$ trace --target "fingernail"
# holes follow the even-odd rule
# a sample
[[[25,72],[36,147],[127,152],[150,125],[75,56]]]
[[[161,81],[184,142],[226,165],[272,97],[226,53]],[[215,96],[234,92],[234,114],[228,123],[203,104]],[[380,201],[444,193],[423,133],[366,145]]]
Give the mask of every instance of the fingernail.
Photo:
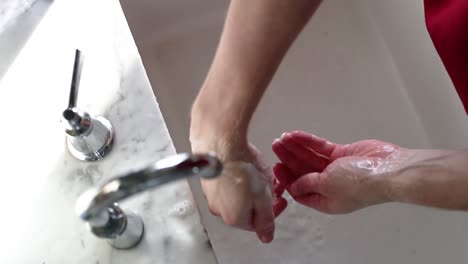
[[[265,234],[260,237],[261,241],[264,243],[269,243],[273,240],[274,236],[274,234],[272,233],[268,234]]]
[[[268,243],[272,241],[274,237],[274,225],[272,225],[267,227],[263,230],[264,232],[260,237],[261,241],[264,243]]]

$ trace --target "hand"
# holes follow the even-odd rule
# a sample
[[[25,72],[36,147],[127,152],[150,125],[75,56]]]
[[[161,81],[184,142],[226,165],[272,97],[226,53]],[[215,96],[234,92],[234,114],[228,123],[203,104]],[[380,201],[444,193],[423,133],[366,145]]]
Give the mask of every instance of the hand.
[[[226,224],[249,231],[255,231],[262,242],[267,243],[271,242],[274,237],[274,218],[280,214],[287,206],[287,201],[281,197],[277,187],[277,196],[272,194],[273,174],[271,168],[265,162],[260,152],[252,144],[235,144],[235,146],[223,147],[218,146],[227,146],[227,144],[217,144],[218,147],[204,147],[199,144],[192,144],[194,151],[216,151],[223,162],[224,167],[222,175],[216,179],[206,180],[201,180],[204,193],[211,213],[222,218]]]
[[[360,141],[349,145],[341,145],[330,142],[311,134],[301,131],[297,131],[289,133],[284,133],[281,138],[274,141],[272,149],[281,161],[274,168],[275,176],[297,202],[325,213],[334,214],[349,213],[365,207],[389,201],[383,179],[391,167],[394,160],[398,158],[399,147],[389,143],[375,140]]]

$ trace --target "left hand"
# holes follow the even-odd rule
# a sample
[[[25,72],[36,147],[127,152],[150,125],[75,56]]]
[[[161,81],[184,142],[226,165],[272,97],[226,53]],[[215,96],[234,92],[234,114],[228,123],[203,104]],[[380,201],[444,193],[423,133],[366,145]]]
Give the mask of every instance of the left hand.
[[[275,176],[297,202],[325,213],[334,214],[349,213],[365,207],[389,201],[384,180],[386,174],[394,162],[398,162],[400,148],[395,145],[386,142],[374,140],[366,140],[347,145],[336,144],[302,131],[297,131],[285,134],[273,143],[272,149],[281,161],[274,168]]]

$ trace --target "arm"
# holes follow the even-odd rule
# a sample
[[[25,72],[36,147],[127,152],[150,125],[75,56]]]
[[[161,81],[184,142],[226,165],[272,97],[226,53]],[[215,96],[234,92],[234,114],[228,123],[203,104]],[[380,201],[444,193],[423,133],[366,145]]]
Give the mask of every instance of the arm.
[[[260,153],[247,143],[247,132],[250,120],[264,92],[288,49],[319,4],[320,0],[258,0],[254,1],[244,0],[232,0],[230,6],[219,45],[215,57],[205,81],[193,105],[191,116],[190,139],[193,152],[215,151],[223,161],[225,166],[223,177],[209,181],[202,180],[202,186],[211,212],[222,217],[225,223],[255,232],[264,243],[273,240],[274,226],[274,219],[271,190],[272,176],[267,167],[262,161]],[[275,202],[274,206],[284,209],[286,201],[283,199]],[[283,209],[277,209],[277,213]]]
[[[255,1],[243,0],[233,0],[229,9],[221,39],[213,62],[206,79],[194,103],[192,113],[191,138],[195,144],[199,137],[204,137],[207,131],[211,134],[220,133],[222,137],[239,138],[245,144],[248,125],[257,105],[285,54],[294,40],[315,10],[320,1],[314,0],[274,0],[259,0]]]
[[[468,210],[468,150],[419,150],[402,148],[390,143],[374,140],[365,140],[346,145],[340,145],[301,131],[296,131],[291,133],[286,133],[281,138],[273,143],[273,149],[282,163],[276,165],[274,169],[277,177],[296,201],[310,207],[323,212],[335,214],[351,212],[369,206],[387,202],[403,202],[447,209],[462,210]]]
[[[388,173],[384,180],[385,184],[388,188],[389,200],[393,201],[411,203],[447,209],[464,210],[468,210],[468,151],[464,150],[404,150],[409,157],[398,167]]]

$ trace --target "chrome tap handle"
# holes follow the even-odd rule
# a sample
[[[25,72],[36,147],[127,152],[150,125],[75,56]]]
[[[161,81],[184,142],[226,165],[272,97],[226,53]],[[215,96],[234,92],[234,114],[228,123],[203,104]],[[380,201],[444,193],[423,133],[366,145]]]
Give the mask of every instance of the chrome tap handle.
[[[81,70],[83,62],[83,57],[82,52],[78,49],[76,49],[75,53],[75,57],[73,70],[72,77],[69,99],[68,109],[71,109],[76,107],[78,94],[79,85],[81,77]]]
[[[179,154],[161,160],[143,169],[130,172],[125,175],[111,179],[99,187],[90,189],[79,197],[76,206],[76,211],[80,218],[88,223],[93,233],[99,237],[108,238],[111,245],[118,248],[129,248],[135,246],[140,240],[143,233],[143,223],[141,217],[132,211],[119,209],[118,202],[130,196],[161,185],[181,179],[195,176],[199,176],[205,178],[213,178],[219,176],[222,170],[222,163],[212,154]]]
[[[83,62],[83,56],[81,51],[77,49],[75,53],[75,57],[69,99],[68,108],[63,111],[62,116],[62,123],[64,124],[67,137],[67,145],[71,154],[80,160],[89,161],[101,160],[111,149],[113,145],[113,141],[115,136],[113,127],[109,120],[101,116],[95,117],[77,108],[77,103],[79,86],[81,75],[81,70]]]

